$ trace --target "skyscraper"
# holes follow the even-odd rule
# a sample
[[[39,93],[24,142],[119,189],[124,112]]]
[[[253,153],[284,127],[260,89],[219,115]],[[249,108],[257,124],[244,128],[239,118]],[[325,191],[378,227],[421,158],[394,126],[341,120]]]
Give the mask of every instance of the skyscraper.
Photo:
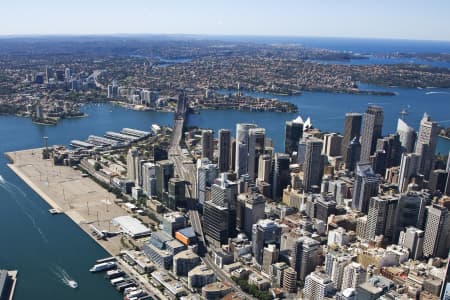
[[[401,193],[406,191],[409,183],[410,183],[412,177],[418,174],[420,165],[420,155],[413,153],[403,153],[401,159],[399,175],[398,189]]]
[[[310,299],[319,300],[328,299],[333,293],[335,289],[332,282],[330,278],[326,273],[316,271],[312,272],[306,276],[305,281],[304,293],[305,299]]]
[[[239,123],[236,127],[236,134],[235,167],[235,171],[238,177],[242,175],[247,173],[248,164],[249,136],[249,130],[252,128],[257,128],[257,125],[253,124],[247,124]]]
[[[398,244],[403,247],[408,249],[410,252],[410,258],[417,260],[421,258],[423,253],[424,237],[424,231],[413,227],[408,227],[401,231],[399,235],[399,240]]]
[[[370,198],[378,194],[378,186],[379,180],[373,171],[371,165],[367,163],[366,164],[358,163],[356,169],[356,176],[354,185],[353,189],[353,193],[352,208],[361,212],[366,213],[368,212],[368,206]]]
[[[292,251],[291,252],[291,265],[297,273],[298,279],[304,280],[307,275],[313,271],[318,263],[318,254],[320,243],[312,238],[304,236],[294,242]]]
[[[343,137],[340,135],[336,133],[329,133],[331,134],[326,134],[324,135],[323,148],[323,153],[329,157],[341,156],[341,150]]]
[[[343,278],[342,283],[341,290],[344,290],[348,288],[355,288],[361,284],[362,283],[366,281],[366,273],[363,267],[359,263],[353,262],[344,267]]]
[[[386,240],[393,241],[395,224],[395,215],[398,202],[398,198],[390,196],[379,196],[370,198],[369,207],[367,218],[367,222],[365,232],[365,238],[368,240],[373,240],[377,236],[382,234]]]
[[[265,128],[250,128],[249,131],[249,138],[248,159],[247,174],[254,180],[257,176],[259,157],[261,155],[264,153],[265,143]]]
[[[164,160],[162,161],[158,161],[156,164],[156,190],[157,194],[160,199],[164,199],[165,195],[163,194],[168,193],[168,187],[169,179],[173,177],[174,175],[174,166],[172,162],[168,160]]]
[[[298,117],[292,121],[287,121],[285,124],[285,147],[284,152],[291,155],[294,151],[297,151],[298,141],[302,138],[303,134],[303,121],[301,117],[300,116]]]
[[[137,166],[139,159],[139,151],[135,148],[134,147],[129,149],[127,156],[127,176],[130,181],[137,182],[138,180],[137,176],[138,172],[138,164]]]
[[[256,224],[259,220],[264,219],[265,213],[265,199],[263,195],[256,193],[248,192],[250,193],[243,193],[238,195],[237,199],[238,205],[242,208],[237,210],[237,219],[239,219],[240,224],[237,225],[249,238],[252,234],[252,228],[253,224]]]
[[[143,192],[149,197],[155,196],[156,194],[156,168],[155,164],[150,162],[147,162],[143,164],[142,168],[143,188]]]
[[[414,152],[413,151],[416,138],[416,134],[413,128],[407,125],[405,121],[399,118],[398,120],[397,127],[397,133],[399,134],[401,146],[402,146],[402,151],[408,153]]]
[[[359,140],[361,130],[362,116],[360,113],[346,113],[345,118],[344,132],[342,142],[342,147],[341,154],[343,158],[344,161],[346,161],[347,157],[348,146],[353,139]]]
[[[427,113],[425,113],[421,121],[420,126],[415,152],[420,155],[420,173],[424,175],[425,179],[429,179],[430,174],[432,170],[436,148],[437,143],[437,139],[439,131],[439,127],[437,122],[431,120],[431,119]]]
[[[271,220],[268,219],[258,220],[258,222],[252,226],[252,249],[255,261],[257,264],[262,265],[263,261],[263,251],[264,247],[270,244],[280,245],[281,227]]]
[[[350,171],[354,171],[356,167],[356,165],[359,161],[360,159],[361,149],[361,145],[358,139],[356,137],[352,139],[350,143],[347,147],[345,157],[344,155],[345,168]]]
[[[448,209],[442,206],[434,204],[428,207],[427,212],[427,219],[425,227],[425,234],[423,252],[424,257],[446,257],[448,253],[447,242],[449,232],[450,220]]]
[[[385,164],[385,168],[389,168],[393,166],[399,166],[402,152],[402,148],[399,134],[391,134],[385,137],[377,139],[377,144],[376,151],[383,151],[386,153]]]
[[[185,206],[185,188],[186,182],[183,180],[179,178],[170,178],[169,180],[168,191],[168,199],[167,203],[165,203],[167,207],[173,210],[177,209],[177,207],[181,207]]]
[[[400,195],[400,197],[395,218],[396,222],[396,226],[394,239],[398,239],[400,232],[406,228],[412,226],[423,230],[427,200],[422,193],[418,192],[409,192]]]
[[[230,170],[231,148],[231,134],[230,130],[226,129],[220,129],[219,131],[218,142],[218,153],[219,151],[218,162],[219,172],[227,172]]]
[[[290,157],[288,154],[280,153],[276,153],[274,160],[273,178],[273,182],[272,191],[273,194],[272,199],[277,200],[281,198],[283,189],[287,187],[290,183],[290,172],[289,168],[290,162]]]
[[[198,198],[199,204],[203,205],[207,199],[207,191],[213,183],[218,174],[217,164],[212,164],[210,160],[206,158],[197,160],[197,184],[196,186],[197,190],[196,194]]]
[[[214,146],[213,131],[211,130],[202,130],[201,140],[202,148],[202,158],[207,158],[211,161],[213,160]]]
[[[303,182],[305,191],[311,191],[313,186],[320,186],[321,181],[323,174],[323,161],[322,150],[323,144],[322,140],[315,138],[311,138],[306,141],[306,147],[305,162],[303,170],[304,170],[304,178]]]
[[[377,140],[382,136],[382,127],[384,119],[383,110],[380,106],[369,106],[364,115],[364,119],[362,131],[361,144],[361,162],[368,162],[371,154],[375,151],[376,147]]]

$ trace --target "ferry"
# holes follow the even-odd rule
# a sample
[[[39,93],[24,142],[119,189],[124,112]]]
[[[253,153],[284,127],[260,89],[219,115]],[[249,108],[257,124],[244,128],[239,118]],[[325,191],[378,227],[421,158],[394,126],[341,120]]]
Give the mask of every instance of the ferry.
[[[98,272],[110,270],[116,268],[117,266],[116,262],[105,262],[103,263],[96,264],[88,271],[93,272]]]
[[[108,279],[113,279],[121,276],[125,274],[122,270],[118,269],[114,270],[110,270],[106,272],[105,278]]]

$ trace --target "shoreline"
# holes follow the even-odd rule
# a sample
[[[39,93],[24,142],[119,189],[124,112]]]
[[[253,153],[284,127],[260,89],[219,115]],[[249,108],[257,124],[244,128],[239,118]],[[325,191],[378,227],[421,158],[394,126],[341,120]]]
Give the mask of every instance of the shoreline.
[[[111,238],[107,240],[99,240],[91,234],[92,229],[88,226],[96,222],[83,216],[82,212],[79,212],[75,209],[69,207],[65,208],[61,205],[57,203],[57,201],[40,187],[26,174],[21,170],[21,166],[17,164],[17,159],[14,159],[14,153],[33,151],[37,153],[44,148],[36,148],[34,149],[28,149],[4,153],[4,155],[11,161],[7,165],[10,169],[40,197],[40,199],[49,205],[50,209],[56,209],[60,214],[64,214],[73,222],[93,240],[106,251],[109,255],[114,256],[118,255],[120,253],[113,244],[116,243],[119,236]],[[93,185],[97,185],[103,192],[108,192],[89,178],[85,178],[90,181],[91,181]],[[114,204],[119,209],[124,211],[120,215],[127,215],[128,213],[119,206]],[[40,158],[38,159],[42,161],[48,161]],[[64,166],[59,166],[57,167],[68,168]]]

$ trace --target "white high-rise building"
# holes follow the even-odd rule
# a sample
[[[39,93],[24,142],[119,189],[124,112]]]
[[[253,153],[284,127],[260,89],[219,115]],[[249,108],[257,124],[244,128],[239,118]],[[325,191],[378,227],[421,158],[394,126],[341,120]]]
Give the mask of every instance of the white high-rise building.
[[[404,120],[399,118],[397,124],[397,132],[399,135],[399,137],[403,152],[409,153],[413,152],[416,138],[416,134],[413,128],[407,125],[405,121]]]
[[[235,171],[238,177],[242,175],[247,174],[248,164],[249,140],[249,130],[252,128],[257,128],[257,124],[250,124],[238,123],[236,126],[236,142],[235,165]]]
[[[345,266],[343,274],[342,284],[341,286],[341,290],[344,290],[350,288],[355,288],[358,286],[362,283],[366,281],[366,272],[363,267],[359,263],[353,262]]]
[[[429,178],[431,172],[435,154],[439,129],[438,123],[432,120],[426,112],[421,121],[415,152],[420,155],[420,172],[424,175],[425,179]]]
[[[156,168],[155,164],[150,162],[147,162],[142,165],[142,170],[143,192],[149,197],[155,196],[156,194]]]
[[[138,179],[138,175],[137,177],[138,171],[138,164],[137,166],[139,159],[139,152],[136,148],[132,148],[128,150],[127,159],[127,176],[130,181],[134,181],[135,183]]]
[[[402,231],[400,233],[398,245],[408,249],[410,252],[410,258],[417,260],[421,258],[423,251],[424,235],[424,231],[413,227],[409,227]]]
[[[211,186],[214,182],[214,181],[218,174],[218,170],[217,165],[212,163],[208,158],[203,158],[198,160],[197,161],[197,183],[196,187],[197,189],[196,194],[199,200],[199,204],[204,205],[206,200],[207,188]]]
[[[406,191],[412,177],[418,174],[420,166],[420,155],[413,153],[403,153],[402,156],[400,166],[399,175],[398,190],[402,193]]]
[[[306,276],[305,282],[304,295],[306,299],[315,300],[320,300],[324,299],[329,296],[333,293],[334,289],[333,283],[329,276],[325,273],[319,272],[313,272]]]

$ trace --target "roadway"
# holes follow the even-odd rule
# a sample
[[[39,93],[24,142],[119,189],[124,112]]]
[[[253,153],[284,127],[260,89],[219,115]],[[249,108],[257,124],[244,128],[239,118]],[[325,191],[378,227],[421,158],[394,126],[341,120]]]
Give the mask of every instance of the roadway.
[[[183,135],[183,130],[186,114],[186,102],[182,101],[183,103],[177,105],[177,111],[175,115],[174,126],[170,143],[169,154],[169,158],[174,164],[175,174],[180,178],[186,181],[187,206],[192,227],[197,234],[198,235],[200,252],[203,263],[215,272],[218,279],[225,283],[229,284],[238,295],[245,299],[257,300],[257,299],[243,292],[237,284],[220,268],[214,263],[208,253],[203,231],[201,219],[199,215],[198,208],[195,200],[197,196],[196,193],[197,177],[196,179],[197,172],[196,167],[188,153],[183,153],[183,152],[180,146]]]

